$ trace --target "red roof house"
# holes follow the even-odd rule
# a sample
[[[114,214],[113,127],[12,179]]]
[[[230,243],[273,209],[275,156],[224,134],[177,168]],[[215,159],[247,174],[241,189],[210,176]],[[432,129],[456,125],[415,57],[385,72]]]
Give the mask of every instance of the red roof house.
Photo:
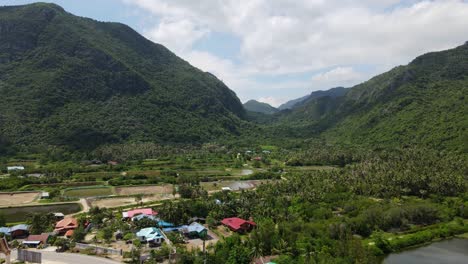
[[[42,245],[46,245],[47,244],[50,237],[51,236],[47,233],[43,233],[40,235],[29,235],[23,242],[23,244],[28,246],[31,247],[36,247],[42,244]]]
[[[150,208],[141,208],[143,209],[138,209],[127,211],[122,213],[122,216],[125,218],[131,218],[137,215],[146,215],[151,216],[149,215],[155,216],[158,214],[157,212]]]
[[[66,233],[64,235],[65,237],[70,238],[73,236],[74,232],[74,230],[73,229],[66,231]]]
[[[78,223],[77,219],[73,218],[66,218],[58,222],[57,223],[55,227],[55,232],[57,232],[59,234],[65,234],[67,231],[76,229],[77,227],[78,229]]]
[[[221,223],[230,229],[235,232],[246,232],[252,230],[256,225],[256,223],[252,221],[248,221],[240,218],[234,217],[230,218],[226,218],[221,221]]]

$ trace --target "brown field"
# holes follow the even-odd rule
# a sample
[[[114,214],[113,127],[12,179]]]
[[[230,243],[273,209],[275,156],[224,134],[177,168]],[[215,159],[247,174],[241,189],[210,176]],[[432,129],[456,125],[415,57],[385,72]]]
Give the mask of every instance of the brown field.
[[[115,192],[119,195],[134,195],[138,194],[149,195],[172,195],[173,189],[173,185],[169,184],[165,185],[144,186],[126,187],[117,187]]]
[[[19,192],[17,193],[0,193],[0,207],[2,206],[6,206],[21,205],[30,203],[34,201],[38,197],[40,193],[38,192]]]
[[[92,207],[108,208],[112,208],[129,205],[134,204],[136,204],[136,201],[134,197],[114,197],[112,198],[104,198],[90,201]],[[165,195],[159,194],[161,195],[156,195],[144,196],[142,200],[143,203],[161,201],[176,198],[180,197],[177,194],[174,198],[171,194],[163,194]]]

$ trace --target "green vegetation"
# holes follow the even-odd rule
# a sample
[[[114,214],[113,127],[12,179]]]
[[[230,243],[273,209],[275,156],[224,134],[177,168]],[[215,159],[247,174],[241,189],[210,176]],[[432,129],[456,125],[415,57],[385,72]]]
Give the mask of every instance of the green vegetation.
[[[104,186],[94,186],[92,187],[88,187],[74,188],[65,190],[63,195],[67,197],[75,197],[79,198],[88,197],[105,196],[112,195],[113,193],[112,189],[110,187]]]
[[[246,110],[252,112],[267,114],[273,114],[277,112],[279,110],[266,103],[259,102],[255,100],[250,100],[243,104],[243,105]]]
[[[85,223],[92,223],[97,234],[92,242],[112,243],[114,232],[118,231],[135,247],[124,255],[135,262],[145,249],[135,235],[137,229],[155,225],[155,221],[146,219],[130,224],[121,220],[121,209],[153,204],[163,220],[179,225],[186,224],[191,217],[205,217],[208,226],[213,229],[226,217],[252,218],[258,225],[252,232],[240,235],[221,228],[213,231],[222,236],[219,242],[209,247],[206,255],[199,250],[187,250],[180,235],[170,235],[176,245],[178,263],[201,263],[206,256],[208,263],[251,263],[252,259],[270,256],[279,264],[328,263],[377,263],[383,255],[435,240],[468,233],[468,192],[467,131],[468,43],[455,49],[423,55],[406,66],[401,66],[350,89],[338,88],[317,92],[285,106],[293,109],[277,112],[253,101],[245,107],[262,107],[258,113],[246,112],[233,92],[211,74],[199,71],[164,48],[145,39],[125,25],[99,22],[70,15],[56,5],[34,4],[23,7],[0,7],[0,191],[32,190],[50,192],[50,199],[41,201],[46,203],[114,194],[115,190],[127,203],[114,211],[95,207],[79,216],[79,227],[71,238],[75,243],[86,239]],[[49,213],[58,212],[69,214],[81,211],[77,202],[19,207],[0,208],[0,223],[28,222],[36,233],[52,230],[54,220]],[[166,244],[161,251],[150,253],[153,259],[164,260],[172,249]],[[24,165],[25,171],[7,172],[6,166]],[[168,201],[149,200],[156,191]],[[218,191],[225,186],[242,187],[235,191]],[[72,244],[58,239],[60,248],[70,248]],[[138,186],[136,193],[121,186]]]
[[[37,213],[46,214],[52,212],[60,212],[66,214],[70,214],[78,212],[81,210],[80,204],[76,203],[61,203],[63,204],[40,205],[28,206],[16,207],[0,208],[0,214],[4,216],[7,222],[13,223],[26,221],[31,214],[39,214]]]
[[[200,142],[232,134],[238,134],[245,114],[241,103],[234,93],[213,75],[200,71],[176,56],[164,47],[147,40],[125,25],[114,23],[104,23],[71,15],[56,5],[48,4],[34,4],[22,6],[0,8],[0,25],[6,29],[0,32],[0,73],[0,109],[1,153],[15,150],[6,147],[11,146],[20,150],[52,150],[57,146],[75,150],[91,150],[100,145],[127,141],[172,142]]]

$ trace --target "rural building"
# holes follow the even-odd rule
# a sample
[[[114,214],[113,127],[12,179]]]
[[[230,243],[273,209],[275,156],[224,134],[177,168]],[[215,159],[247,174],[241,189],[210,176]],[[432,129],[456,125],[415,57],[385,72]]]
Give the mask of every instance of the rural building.
[[[222,224],[227,227],[232,231],[241,233],[251,231],[256,225],[256,223],[252,221],[248,221],[240,218],[234,217],[230,218],[226,218],[221,221]]]
[[[10,228],[8,236],[9,234],[13,239],[16,238],[20,238],[25,237],[29,235],[29,226],[25,224],[19,224],[21,225],[16,225]]]
[[[144,215],[148,215],[156,216],[158,213],[152,209],[150,208],[141,208],[143,209],[138,209],[127,211],[122,213],[123,218],[133,218],[134,216],[143,214]]]
[[[188,222],[190,224],[194,222],[205,223],[206,223],[206,218],[197,217],[193,217],[189,219]]]
[[[150,228],[146,228],[142,229],[136,233],[136,235],[140,241],[145,241],[149,243],[157,244],[161,244],[163,242],[164,238],[164,237],[159,229],[154,227],[148,227]]]
[[[196,222],[193,222],[193,223],[187,226],[182,227],[180,230],[181,233],[190,238],[203,238],[207,236],[208,230],[202,225]]]
[[[77,227],[78,229],[78,223],[77,219],[73,218],[66,218],[56,223],[55,230],[55,232],[60,235],[64,235],[64,233],[67,237],[67,234],[71,236],[70,234],[73,234],[73,232],[68,232],[75,230]]]
[[[55,212],[57,213],[53,213],[56,220],[63,220],[65,216],[64,214],[60,212]]]
[[[29,247],[37,247],[40,245],[45,246],[43,245],[47,245],[50,235],[47,233],[43,233],[40,235],[30,235],[21,243]]]
[[[233,190],[229,187],[222,187],[222,189],[221,187],[222,191],[228,192]]]
[[[158,218],[154,215],[139,214],[137,215],[133,217],[132,216],[132,221],[138,221],[144,219],[146,219],[154,221],[159,221],[159,218]]]
[[[49,199],[50,197],[49,192],[41,192],[41,199]]]
[[[24,166],[8,166],[7,169],[8,172],[17,171],[21,171],[25,169]]]

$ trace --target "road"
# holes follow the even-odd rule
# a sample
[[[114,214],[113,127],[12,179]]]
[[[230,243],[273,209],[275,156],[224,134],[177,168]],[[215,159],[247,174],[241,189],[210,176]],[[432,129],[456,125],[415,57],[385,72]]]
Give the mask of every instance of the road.
[[[117,261],[109,259],[98,257],[85,255],[81,254],[65,253],[58,253],[49,249],[55,248],[52,247],[45,250],[41,250],[42,256],[42,263],[45,264],[113,264],[122,263]],[[12,260],[16,258],[17,254],[16,250],[11,253]]]

